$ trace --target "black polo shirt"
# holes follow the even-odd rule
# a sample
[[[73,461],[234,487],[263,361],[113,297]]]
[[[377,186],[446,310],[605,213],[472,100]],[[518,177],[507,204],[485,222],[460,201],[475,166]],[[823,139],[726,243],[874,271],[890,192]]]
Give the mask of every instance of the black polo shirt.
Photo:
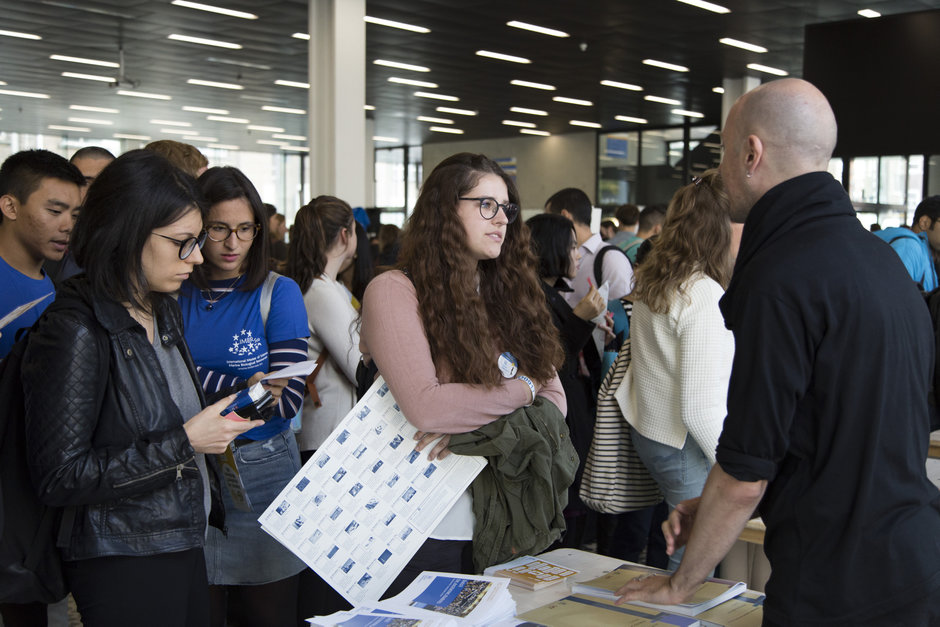
[[[747,219],[733,279],[720,305],[728,328],[734,332],[736,349],[728,396],[728,413],[717,450],[717,461],[734,479],[770,481],[759,511],[767,526],[764,549],[772,565],[765,607],[767,620],[784,624],[851,624],[854,620],[900,608],[940,587],[940,491],[926,478],[925,461],[929,438],[927,394],[933,359],[933,331],[926,305],[893,250],[862,227],[841,185],[824,171],[798,176],[771,189],[756,203]]]

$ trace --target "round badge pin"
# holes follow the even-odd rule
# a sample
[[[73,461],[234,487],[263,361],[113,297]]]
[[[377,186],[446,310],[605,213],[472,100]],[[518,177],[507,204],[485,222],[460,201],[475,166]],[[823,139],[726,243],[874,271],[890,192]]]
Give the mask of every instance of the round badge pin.
[[[499,370],[504,378],[513,378],[518,370],[518,361],[510,352],[504,352],[499,357],[498,362]]]

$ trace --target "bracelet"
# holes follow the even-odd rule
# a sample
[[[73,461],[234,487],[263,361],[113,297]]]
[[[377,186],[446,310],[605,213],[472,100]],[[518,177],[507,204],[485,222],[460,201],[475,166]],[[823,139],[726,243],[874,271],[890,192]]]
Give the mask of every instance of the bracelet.
[[[532,400],[525,406],[527,407],[532,405],[536,397],[536,391],[535,386],[531,379],[524,375],[520,375],[515,378],[527,384],[532,394]]]

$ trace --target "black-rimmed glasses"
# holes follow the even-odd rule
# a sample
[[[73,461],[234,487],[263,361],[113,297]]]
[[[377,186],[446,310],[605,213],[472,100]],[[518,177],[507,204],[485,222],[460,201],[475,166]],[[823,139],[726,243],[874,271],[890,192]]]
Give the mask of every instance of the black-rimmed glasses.
[[[519,206],[513,203],[500,204],[493,197],[458,197],[458,200],[467,201],[475,201],[479,202],[479,210],[482,217],[487,220],[493,219],[501,208],[507,219],[507,223],[512,223],[517,217],[520,210]]]
[[[196,248],[202,249],[207,237],[207,231],[203,229],[198,236],[188,238],[181,240],[155,232],[151,233],[171,241],[179,245],[179,250],[178,254],[180,260],[185,260],[193,253]]]
[[[250,241],[254,239],[260,230],[260,225],[253,223],[246,223],[238,225],[234,228],[222,223],[209,224],[206,228],[209,239],[218,242],[222,242],[228,239],[233,232],[239,240],[246,241]]]

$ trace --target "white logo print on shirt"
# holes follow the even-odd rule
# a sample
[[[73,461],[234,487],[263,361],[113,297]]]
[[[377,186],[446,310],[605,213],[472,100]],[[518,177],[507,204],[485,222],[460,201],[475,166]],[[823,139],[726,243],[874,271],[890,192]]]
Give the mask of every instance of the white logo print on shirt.
[[[260,338],[254,337],[252,331],[243,329],[241,332],[233,336],[233,345],[229,348],[229,352],[239,356],[245,356],[254,353],[260,349],[262,343]]]

